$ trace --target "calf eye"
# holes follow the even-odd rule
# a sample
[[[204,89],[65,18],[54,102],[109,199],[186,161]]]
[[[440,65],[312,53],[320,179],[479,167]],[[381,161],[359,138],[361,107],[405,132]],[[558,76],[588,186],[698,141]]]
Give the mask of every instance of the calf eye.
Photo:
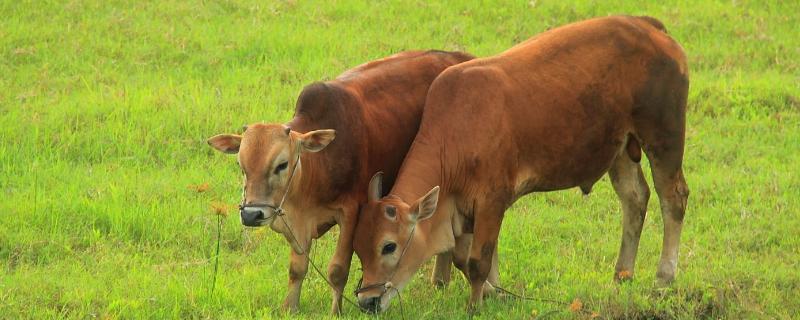
[[[383,255],[387,255],[392,253],[395,252],[396,248],[396,244],[394,243],[389,243],[383,246],[381,254]]]
[[[274,171],[274,174],[278,174],[282,171],[286,169],[288,166],[288,162],[283,162],[277,166],[276,167]]]

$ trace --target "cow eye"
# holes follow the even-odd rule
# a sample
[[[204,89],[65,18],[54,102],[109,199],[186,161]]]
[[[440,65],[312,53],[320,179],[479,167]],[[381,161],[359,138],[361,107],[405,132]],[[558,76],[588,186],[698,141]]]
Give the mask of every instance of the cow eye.
[[[288,166],[288,162],[284,161],[286,162],[283,162],[277,166],[276,167],[274,171],[274,174],[278,174],[282,171],[286,169]]]
[[[397,247],[395,243],[389,243],[383,246],[381,254],[384,255],[393,254],[391,253],[395,252],[396,248]]]

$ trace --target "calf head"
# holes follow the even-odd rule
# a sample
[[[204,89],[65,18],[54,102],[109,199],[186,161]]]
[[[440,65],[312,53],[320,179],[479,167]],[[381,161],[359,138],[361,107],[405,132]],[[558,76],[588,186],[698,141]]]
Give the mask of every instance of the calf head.
[[[230,154],[237,154],[238,161],[244,177],[244,185],[243,206],[240,212],[242,225],[254,227],[266,225],[273,225],[275,214],[274,210],[278,206],[285,193],[290,192],[289,179],[294,174],[293,181],[300,181],[302,172],[301,162],[297,161],[300,153],[320,151],[335,138],[335,130],[318,130],[305,133],[298,133],[283,125],[277,124],[254,124],[247,127],[242,135],[224,134],[217,135],[207,140],[212,147],[222,152]]]
[[[398,197],[391,195],[381,198],[382,173],[377,173],[370,181],[368,193],[368,203],[362,207],[354,236],[354,249],[362,264],[363,273],[362,286],[357,291],[358,301],[361,307],[372,312],[378,312],[386,309],[391,299],[397,295],[416,271],[432,253],[423,233],[416,229],[417,223],[430,217],[436,210],[439,190],[438,186],[412,204],[408,204]]]

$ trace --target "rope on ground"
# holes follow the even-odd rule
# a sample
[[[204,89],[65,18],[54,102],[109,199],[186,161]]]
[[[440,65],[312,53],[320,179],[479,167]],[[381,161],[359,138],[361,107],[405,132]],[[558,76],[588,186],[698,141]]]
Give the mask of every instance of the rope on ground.
[[[596,314],[582,308],[576,310],[571,308],[572,304],[564,301],[550,299],[544,298],[538,298],[530,297],[518,294],[496,285],[492,285],[496,290],[500,292],[511,296],[515,298],[523,300],[540,302],[556,304],[564,306],[570,308],[571,311],[576,312],[580,312],[595,318]],[[552,315],[553,313],[560,312],[557,310],[551,310],[537,317],[540,318]]]

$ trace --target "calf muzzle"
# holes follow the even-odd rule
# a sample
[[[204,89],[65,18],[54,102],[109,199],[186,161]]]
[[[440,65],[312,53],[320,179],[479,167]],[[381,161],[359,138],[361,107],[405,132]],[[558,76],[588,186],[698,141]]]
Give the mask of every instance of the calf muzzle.
[[[381,299],[380,295],[375,297],[370,297],[362,299],[359,299],[359,305],[361,309],[367,312],[372,313],[377,313],[381,311]]]
[[[263,221],[266,219],[268,207],[264,206],[240,206],[240,213],[241,221],[244,226],[252,227],[256,227],[261,226]]]

